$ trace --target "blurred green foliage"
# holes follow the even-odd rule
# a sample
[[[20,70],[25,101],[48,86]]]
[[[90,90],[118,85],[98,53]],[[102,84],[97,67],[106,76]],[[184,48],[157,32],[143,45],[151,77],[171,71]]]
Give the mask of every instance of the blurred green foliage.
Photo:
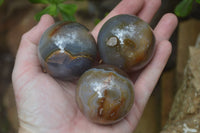
[[[192,11],[193,3],[196,2],[200,4],[200,0],[183,0],[176,6],[175,10],[175,14],[179,17],[184,18],[182,17],[187,17],[191,12]]]
[[[4,0],[0,0],[0,6],[3,4]]]
[[[28,0],[32,3],[36,3],[45,4],[47,5],[47,7],[35,15],[35,19],[38,21],[39,21],[42,15],[47,14],[48,14],[54,17],[59,17],[57,16],[61,15],[63,20],[68,21],[75,21],[75,14],[77,10],[77,5],[73,4],[65,4],[64,2],[68,0]]]
[[[200,4],[200,0],[196,0],[196,2]]]

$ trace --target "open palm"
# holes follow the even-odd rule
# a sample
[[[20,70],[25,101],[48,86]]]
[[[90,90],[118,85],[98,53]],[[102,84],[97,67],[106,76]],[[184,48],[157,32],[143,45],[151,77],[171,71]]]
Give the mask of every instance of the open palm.
[[[172,14],[165,14],[160,21],[154,30],[156,38],[156,45],[157,47],[155,56],[146,68],[139,72],[130,74],[135,87],[135,99],[133,107],[127,117],[123,120],[113,125],[105,126],[94,124],[87,120],[78,109],[75,100],[75,90],[76,84],[69,82],[56,80],[47,74],[42,72],[37,55],[37,45],[43,32],[51,25],[54,23],[53,19],[48,15],[44,15],[39,23],[28,32],[23,35],[16,59],[12,77],[16,100],[20,125],[19,132],[22,133],[26,132],[35,133],[67,133],[65,132],[74,133],[108,133],[112,132],[117,133],[130,133],[133,131],[139,120],[150,95],[156,84],[171,52],[171,45],[168,40],[177,25],[177,18]],[[161,0],[123,0],[118,5],[109,15],[96,26],[92,32],[93,36],[97,39],[98,32],[104,22],[114,15],[123,14],[135,14],[145,21],[150,22],[153,16],[161,4]]]

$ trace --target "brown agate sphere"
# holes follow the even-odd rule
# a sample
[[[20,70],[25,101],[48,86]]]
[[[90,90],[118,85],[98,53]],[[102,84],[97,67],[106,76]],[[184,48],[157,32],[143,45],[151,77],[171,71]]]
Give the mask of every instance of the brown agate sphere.
[[[104,63],[107,64],[114,65],[128,72],[137,70],[142,68],[149,63],[149,62],[152,58],[154,54],[155,48],[155,38],[153,33],[152,30],[148,24],[136,16],[126,15],[118,15],[109,19],[102,27],[99,33],[98,37],[98,41],[97,41],[100,54],[101,57]]]
[[[53,25],[45,31],[41,38],[38,49],[38,53],[39,59],[43,68],[51,75],[56,78],[62,79],[65,80],[71,80],[76,79],[85,71],[91,67],[96,58],[96,54],[97,50],[96,47],[96,43],[92,35],[91,35],[86,27],[78,23],[74,22],[59,22]]]
[[[117,122],[124,118],[130,110],[133,104],[134,98],[134,94],[133,85],[131,81],[130,81],[125,73],[119,69],[115,67],[106,65],[100,65],[100,66],[88,70],[83,74],[79,80],[78,85],[76,89],[76,98],[77,104],[81,112],[91,121],[95,123],[102,124],[112,124]]]

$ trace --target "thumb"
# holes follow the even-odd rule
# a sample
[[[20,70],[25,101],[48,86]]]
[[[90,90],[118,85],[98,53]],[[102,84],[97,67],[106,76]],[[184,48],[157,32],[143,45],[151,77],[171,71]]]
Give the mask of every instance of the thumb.
[[[37,45],[44,31],[50,26],[54,23],[54,21],[52,17],[48,15],[43,15],[39,23],[26,33],[23,35],[20,43],[19,48],[17,53],[14,67],[12,75],[13,84],[17,79],[18,81],[21,76],[26,76],[26,79],[30,77],[27,75],[32,75],[37,72],[40,71],[41,71],[37,54]]]

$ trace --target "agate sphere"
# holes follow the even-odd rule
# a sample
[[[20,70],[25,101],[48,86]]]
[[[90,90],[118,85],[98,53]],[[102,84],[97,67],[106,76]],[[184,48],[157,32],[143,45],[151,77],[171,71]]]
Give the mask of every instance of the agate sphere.
[[[78,106],[80,110],[85,116],[87,118],[91,121],[98,124],[104,124],[104,125],[116,123],[125,117],[132,107],[134,99],[134,94],[133,85],[125,73],[116,67],[111,66],[107,65],[101,65],[94,68],[88,70],[80,77],[76,90],[76,101]]]
[[[121,14],[123,15],[118,15],[111,18],[103,25],[99,33],[98,37],[98,41],[97,41],[100,54],[101,57],[104,63],[114,65],[128,72],[137,70],[142,68],[149,63],[153,56],[155,51],[155,38],[152,30],[150,26],[145,22],[136,16]]]
[[[95,40],[86,27],[78,23],[74,22],[58,22],[53,25],[46,30],[43,34],[39,43],[38,52],[39,59],[44,70],[54,77],[57,78],[65,80],[71,80],[76,79],[85,71],[91,67],[96,58],[97,49],[96,46]]]

